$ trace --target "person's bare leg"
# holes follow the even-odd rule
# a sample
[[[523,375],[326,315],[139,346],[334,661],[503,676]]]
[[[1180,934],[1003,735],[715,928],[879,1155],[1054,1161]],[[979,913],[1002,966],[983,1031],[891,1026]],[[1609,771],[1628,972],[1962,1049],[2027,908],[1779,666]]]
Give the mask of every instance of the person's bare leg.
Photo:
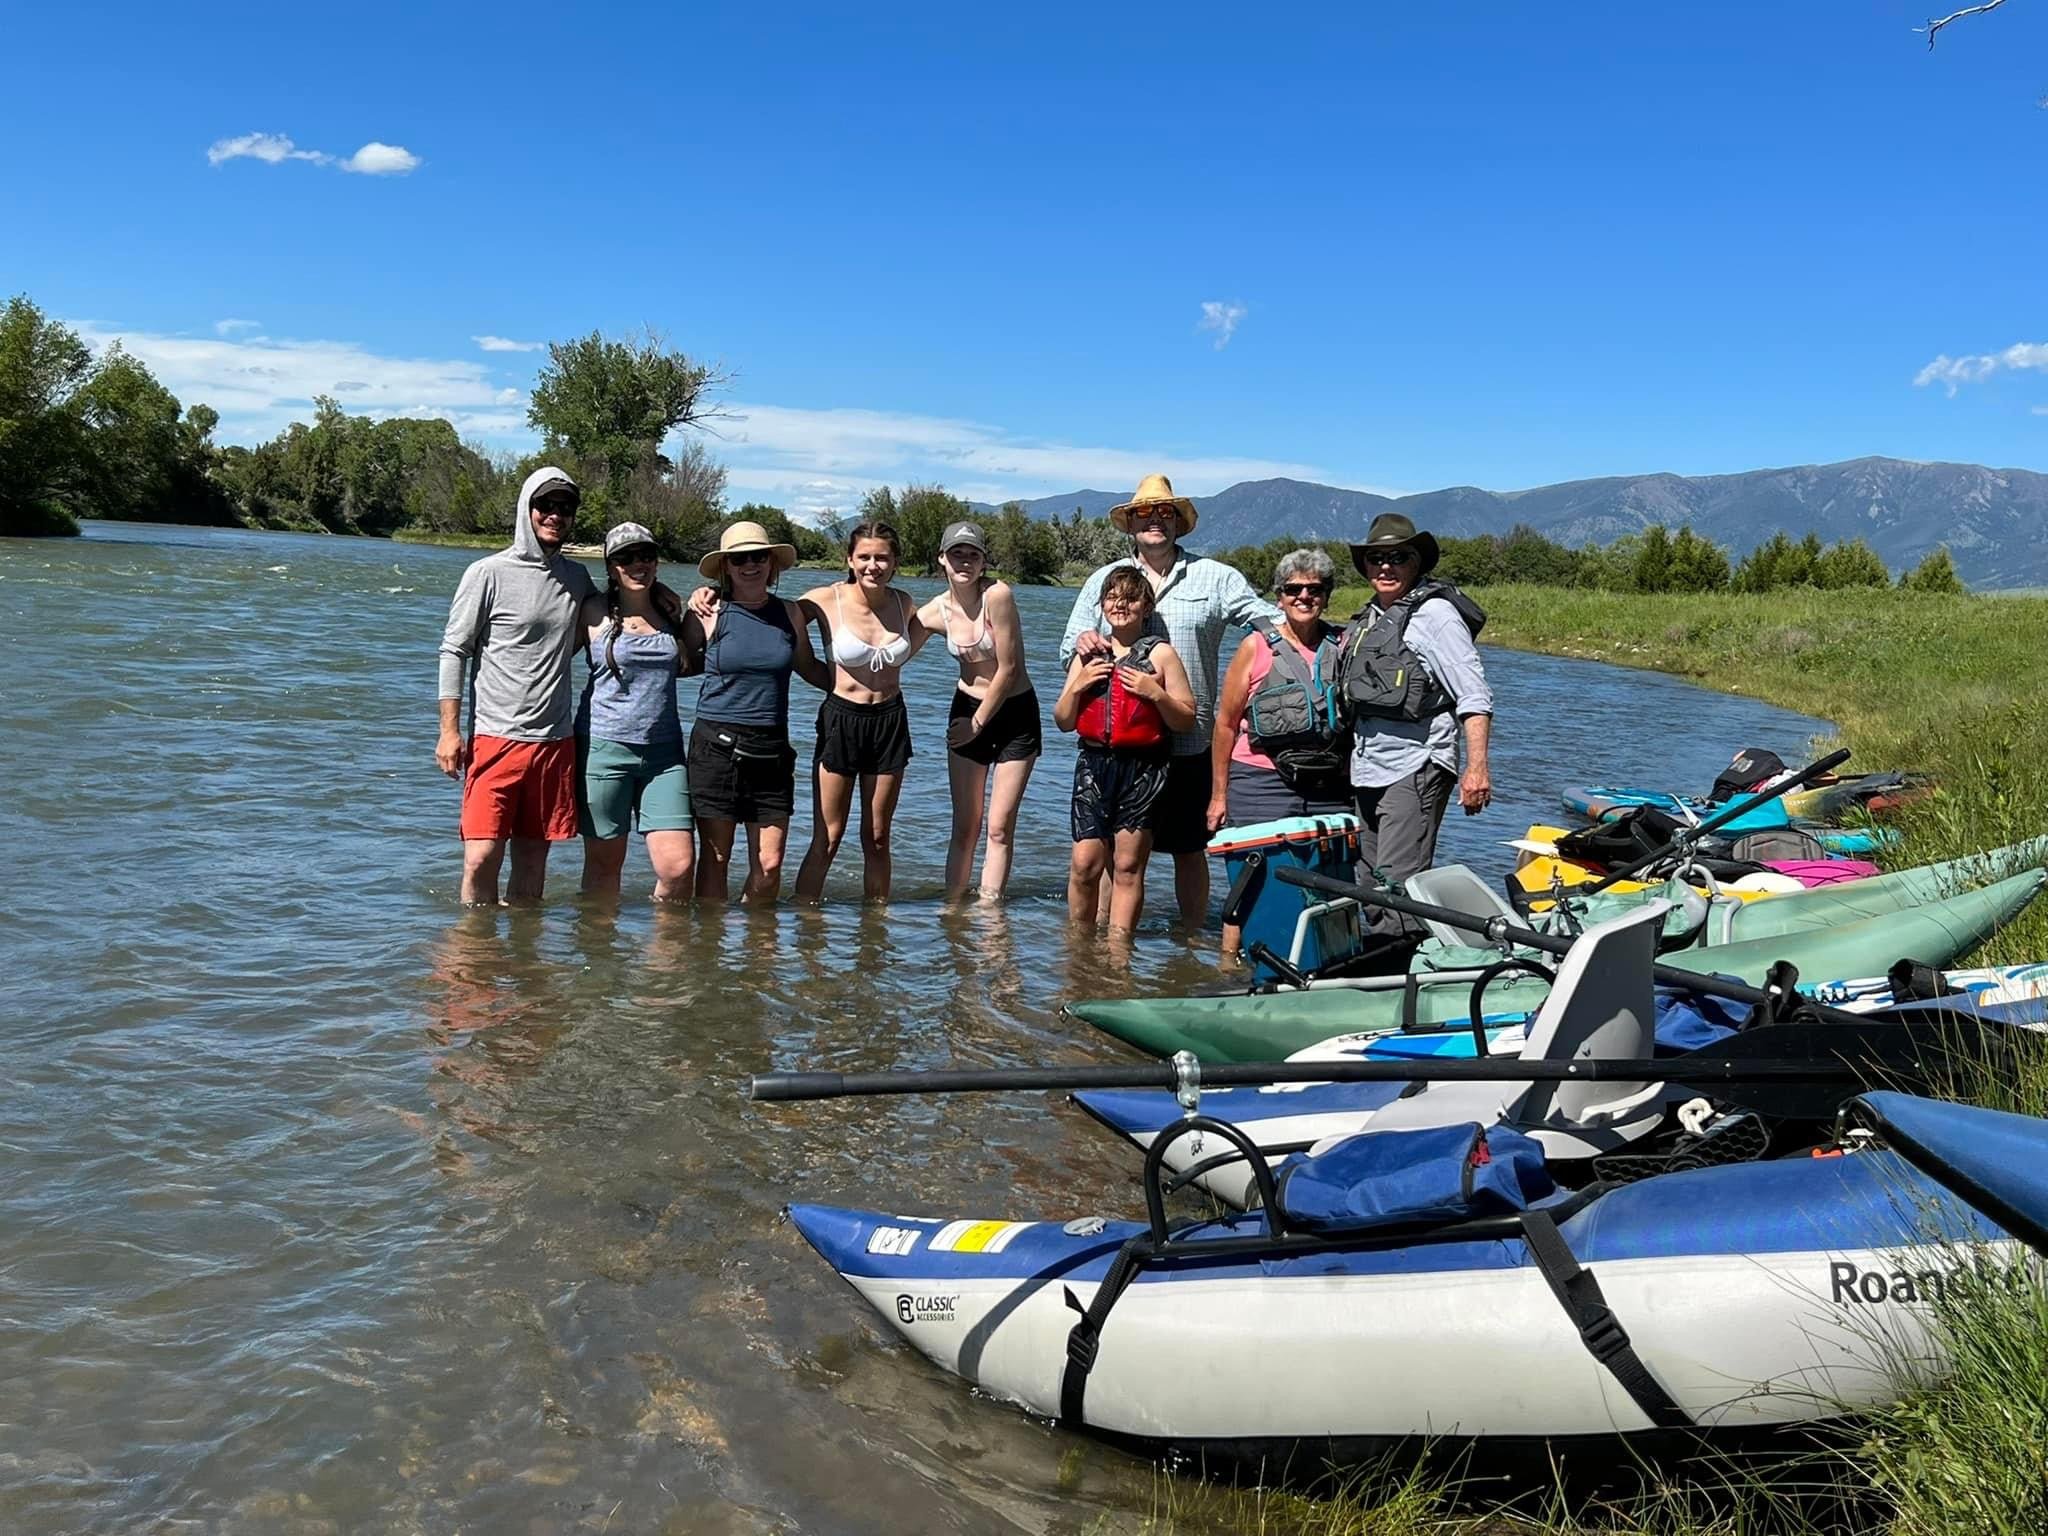
[[[952,817],[951,838],[948,849],[945,878],[947,896],[954,897],[964,894],[972,882],[975,855],[982,831],[984,794],[989,774],[988,766],[949,751],[948,759]]]
[[[584,862],[580,889],[587,894],[618,896],[623,867],[627,854],[627,837],[622,834],[614,838],[584,837]]]
[[[978,893],[986,900],[998,899],[1005,890],[1010,873],[1015,832],[1022,801],[1037,758],[995,764],[993,775],[993,788],[987,814],[987,838]]]
[[[656,880],[653,900],[665,902],[680,902],[688,899],[692,890],[696,857],[694,831],[687,829],[650,831],[646,836],[647,849]]]
[[[1108,844],[1100,838],[1074,842],[1071,859],[1068,892],[1070,921],[1093,929],[1098,920],[1099,893],[1105,883],[1108,858]]]
[[[863,856],[863,895],[865,899],[887,901],[890,892],[893,870],[891,835],[895,810],[901,792],[902,774],[863,774],[860,783],[862,804],[861,837]]]
[[[728,820],[704,817],[697,820],[702,842],[694,876],[695,894],[700,902],[723,904],[729,900],[730,863],[738,824]]]
[[[742,900],[750,905],[772,904],[779,897],[788,831],[788,821],[779,821],[750,824],[748,830],[750,869]]]
[[[508,844],[505,839],[463,839],[463,867],[460,896],[462,903],[470,905],[496,905],[498,901],[498,883],[500,870]]]
[[[822,896],[826,879],[844,836],[851,809],[856,782],[853,777],[836,773],[819,764],[814,775],[814,815],[812,836],[796,880],[795,895],[800,899],[816,899]]]
[[[1199,930],[1205,926],[1209,915],[1210,875],[1208,856],[1203,850],[1173,854],[1176,897],[1182,922],[1190,930]]]
[[[514,838],[510,842],[510,871],[507,883],[507,902],[536,903],[542,898],[550,844],[547,840]]]
[[[1146,866],[1149,859],[1152,833],[1140,830],[1120,830],[1116,833],[1112,861],[1112,904],[1109,922],[1110,931],[1129,933],[1135,929],[1142,912]]]

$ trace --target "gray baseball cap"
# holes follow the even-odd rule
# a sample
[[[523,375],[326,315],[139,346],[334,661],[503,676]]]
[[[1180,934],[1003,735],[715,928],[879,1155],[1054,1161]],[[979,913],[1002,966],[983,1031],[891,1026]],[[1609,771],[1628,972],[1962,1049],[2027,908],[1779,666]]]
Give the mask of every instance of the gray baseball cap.
[[[614,526],[606,533],[603,548],[605,558],[609,559],[621,550],[639,545],[659,545],[649,529],[641,523],[628,521]]]
[[[969,546],[979,551],[985,559],[989,557],[990,551],[986,535],[979,525],[970,521],[958,521],[948,526],[940,537],[939,548],[941,553],[961,545]]]

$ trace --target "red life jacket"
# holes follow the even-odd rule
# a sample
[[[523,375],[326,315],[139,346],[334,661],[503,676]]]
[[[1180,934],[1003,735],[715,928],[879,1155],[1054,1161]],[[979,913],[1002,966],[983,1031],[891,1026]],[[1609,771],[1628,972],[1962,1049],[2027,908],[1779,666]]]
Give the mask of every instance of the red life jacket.
[[[1161,641],[1158,636],[1142,636],[1117,662],[1106,684],[1098,685],[1085,699],[1076,718],[1076,733],[1085,744],[1117,750],[1140,750],[1161,747],[1169,738],[1157,704],[1125,689],[1121,673],[1125,669],[1154,671],[1146,658]]]

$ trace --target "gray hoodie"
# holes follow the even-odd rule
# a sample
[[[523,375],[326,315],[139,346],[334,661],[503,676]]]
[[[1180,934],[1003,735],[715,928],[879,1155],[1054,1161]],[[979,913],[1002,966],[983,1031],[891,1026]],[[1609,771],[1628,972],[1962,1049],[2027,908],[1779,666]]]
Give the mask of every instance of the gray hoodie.
[[[511,548],[475,561],[465,571],[455,593],[440,650],[439,699],[463,698],[470,661],[474,660],[470,732],[520,741],[549,741],[573,736],[575,703],[571,664],[584,636],[579,621],[580,605],[596,588],[585,566],[561,554],[547,555],[532,527],[531,504],[537,490],[551,481],[569,481],[563,471],[548,465],[529,474],[520,491]]]

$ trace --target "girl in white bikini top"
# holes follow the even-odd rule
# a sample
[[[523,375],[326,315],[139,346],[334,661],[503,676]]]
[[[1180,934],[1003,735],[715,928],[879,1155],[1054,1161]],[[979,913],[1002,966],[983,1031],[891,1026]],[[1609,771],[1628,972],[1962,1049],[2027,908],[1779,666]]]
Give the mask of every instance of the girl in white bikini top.
[[[900,632],[879,645],[871,644],[852,632],[844,622],[841,601],[841,585],[833,587],[834,614],[832,652],[834,659],[850,672],[865,671],[876,674],[902,666],[912,652],[912,642],[908,635]],[[907,629],[905,599],[898,593],[899,632]]]
[[[971,661],[991,660],[997,655],[994,635],[985,607],[979,618],[979,628],[977,636],[964,646],[955,642],[952,636],[952,623],[954,608],[949,594],[941,594],[940,599],[942,620],[948,652],[956,658]]]

